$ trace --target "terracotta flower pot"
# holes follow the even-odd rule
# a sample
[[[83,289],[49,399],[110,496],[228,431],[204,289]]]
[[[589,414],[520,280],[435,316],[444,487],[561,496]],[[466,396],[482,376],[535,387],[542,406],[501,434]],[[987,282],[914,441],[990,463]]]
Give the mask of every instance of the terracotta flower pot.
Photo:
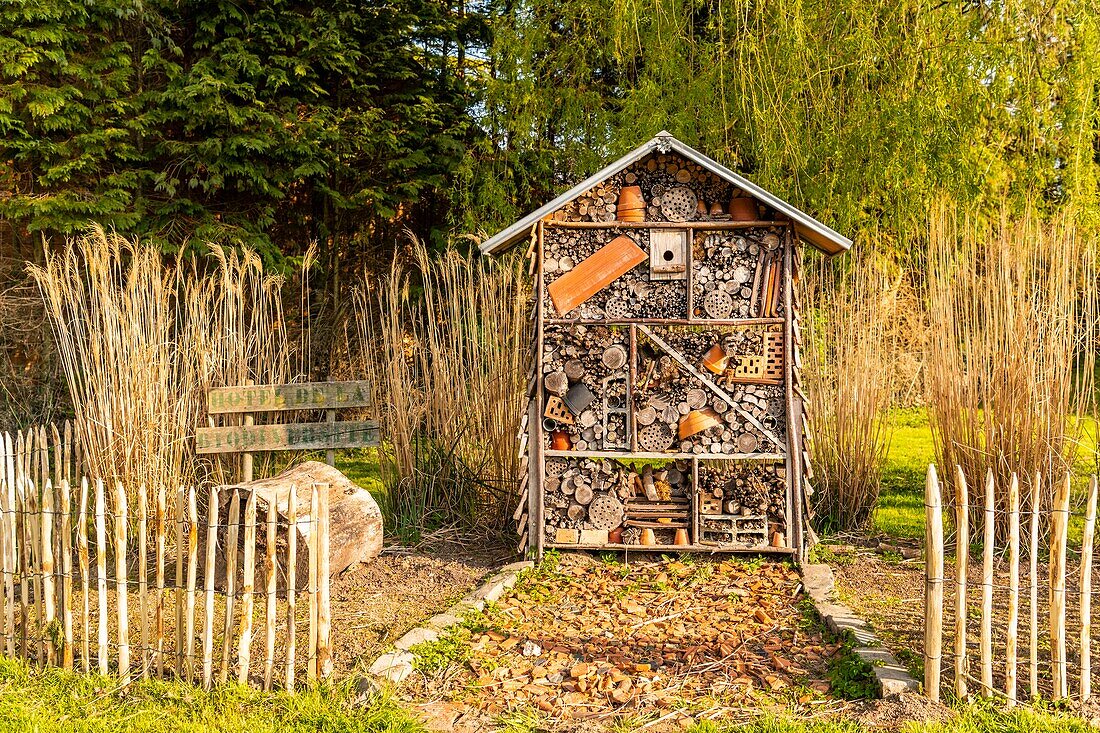
[[[705,354],[702,361],[703,366],[709,371],[716,375],[720,375],[728,368],[728,357],[720,344],[715,344]]]
[[[643,197],[639,186],[624,186],[620,192],[617,209],[617,218],[622,221],[635,222],[641,222],[645,220],[646,203]]]
[[[686,546],[690,544],[687,530],[682,528],[676,529],[674,544],[678,546]]]
[[[759,218],[759,208],[756,200],[751,197],[742,196],[732,198],[729,205],[729,213],[734,221],[757,221]]]
[[[654,531],[650,528],[643,528],[641,534],[639,544],[645,546],[655,546],[657,543]]]
[[[572,450],[572,445],[567,433],[563,431],[556,431],[551,434],[551,450]]]
[[[623,527],[617,527],[609,531],[608,540],[609,544],[622,544]]]
[[[722,419],[712,408],[706,408],[699,410],[694,410],[690,412],[682,418],[679,424],[679,436],[680,440],[684,440],[708,428],[722,423]]]

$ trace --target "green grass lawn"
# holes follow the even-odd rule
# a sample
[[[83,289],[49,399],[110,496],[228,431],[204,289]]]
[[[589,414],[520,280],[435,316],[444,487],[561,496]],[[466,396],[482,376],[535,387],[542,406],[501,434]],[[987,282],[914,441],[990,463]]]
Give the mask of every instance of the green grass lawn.
[[[204,732],[335,732],[420,733],[423,729],[413,717],[389,697],[377,697],[367,706],[351,706],[352,694],[346,685],[305,690],[296,695],[265,693],[236,686],[206,692],[183,683],[154,681],[138,682],[121,692],[115,679],[88,677],[55,669],[37,670],[15,660],[0,659],[0,731],[53,733],[60,731],[79,733],[126,731],[158,733],[163,731]]]
[[[872,527],[874,533],[898,539],[922,539],[924,534],[923,494],[927,466],[935,461],[933,438],[926,409],[906,409],[893,412],[892,417],[893,432],[883,473],[879,504],[873,516]],[[1071,420],[1070,433],[1079,435],[1074,470],[1075,478],[1072,502],[1075,513],[1070,526],[1069,539],[1071,544],[1079,542],[1084,521],[1076,514],[1083,514],[1087,488],[1087,476],[1096,470],[1097,422],[1089,417],[1080,423]]]
[[[180,682],[137,682],[123,691],[114,679],[87,677],[54,669],[36,670],[18,661],[0,659],[0,731],[43,733],[185,732],[244,733],[288,732],[295,733],[427,733],[420,723],[390,695],[377,695],[367,704],[355,706],[348,684],[307,690],[293,696],[282,693],[265,693],[236,686],[205,692]],[[1091,729],[1085,720],[1053,712],[1023,708],[1010,713],[996,711],[987,705],[978,703],[959,708],[959,715],[949,722],[924,725],[909,722],[898,729],[904,733],[952,733],[1060,731],[1083,733]],[[699,723],[688,730],[694,733],[858,733],[864,729],[857,722],[842,720],[797,720],[777,712],[743,724]],[[505,715],[494,728],[512,733],[533,733],[546,729],[539,714]],[[609,730],[624,733],[638,729],[650,720],[625,715],[612,723]]]
[[[337,452],[335,464],[338,469],[354,482],[371,493],[375,500],[381,502],[381,497],[385,492],[385,488],[381,478],[381,470],[377,448],[363,448]]]
[[[934,461],[934,445],[926,411],[922,409],[897,410],[892,414],[893,430],[885,468],[883,473],[879,504],[872,518],[874,532],[903,539],[923,538],[924,533],[923,497],[925,477],[928,465]]]

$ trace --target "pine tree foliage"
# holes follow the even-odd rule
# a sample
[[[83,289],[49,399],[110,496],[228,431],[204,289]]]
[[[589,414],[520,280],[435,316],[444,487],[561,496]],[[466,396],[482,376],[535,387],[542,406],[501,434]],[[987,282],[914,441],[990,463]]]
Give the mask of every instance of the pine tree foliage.
[[[0,155],[6,195],[0,196],[0,215],[35,231],[68,233],[84,227],[89,219],[177,244],[187,238],[243,243],[274,256],[280,245],[301,246],[313,238],[333,248],[420,220],[430,225],[441,223],[446,207],[439,204],[448,173],[462,158],[471,129],[463,47],[483,37],[485,28],[477,16],[467,17],[446,2],[361,3],[344,0],[321,4],[275,0],[263,3],[117,0],[14,0],[0,7]]]

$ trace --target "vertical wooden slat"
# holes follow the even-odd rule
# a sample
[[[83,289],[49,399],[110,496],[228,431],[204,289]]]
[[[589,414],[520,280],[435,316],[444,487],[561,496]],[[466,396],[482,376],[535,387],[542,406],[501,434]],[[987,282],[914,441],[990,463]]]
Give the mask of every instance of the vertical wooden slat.
[[[53,481],[46,477],[42,491],[41,514],[40,513],[41,524],[40,568],[42,588],[43,626],[43,637],[46,652],[45,663],[55,664],[57,660],[56,651],[49,630],[56,617],[53,533],[54,505],[53,496]]]
[[[240,512],[240,494],[238,489],[234,489],[231,499],[227,523],[226,554],[226,605],[223,634],[221,665],[219,678],[221,683],[225,684],[228,680],[230,656],[232,647],[233,616],[236,587],[238,548]]]
[[[127,542],[128,509],[126,492],[121,482],[116,482],[115,500],[116,512],[114,520],[115,540],[116,599],[118,620],[118,673],[124,686],[131,681],[129,635],[128,596]]]
[[[208,513],[204,576],[205,603],[204,616],[203,657],[203,684],[205,689],[210,689],[212,683],[213,661],[214,607],[215,554],[217,543],[218,521],[218,493],[216,487],[210,487],[208,494]]]
[[[138,580],[140,652],[140,661],[141,675],[143,679],[148,679],[150,675],[150,647],[147,568],[148,562],[148,493],[146,485],[142,485],[139,490],[138,503],[138,556],[137,560]]]
[[[265,656],[263,689],[268,692],[271,688],[274,669],[274,662],[276,619],[277,570],[276,559],[277,521],[277,500],[274,496],[267,505],[265,562],[266,598],[265,627]]]
[[[1040,502],[1041,474],[1036,472],[1031,489],[1031,502],[1029,556],[1030,628],[1030,648],[1029,665],[1030,699],[1034,701],[1039,698],[1038,681],[1038,569]]]
[[[28,481],[26,470],[26,444],[21,433],[17,439],[17,509],[16,516],[18,523],[17,547],[19,551],[17,559],[20,581],[20,630],[19,653],[22,658],[27,659],[29,648],[28,631],[30,623],[29,615],[30,599],[30,578],[28,574],[30,562],[29,550],[31,537],[28,527],[27,505]]]
[[[27,491],[26,462],[26,443],[22,433],[18,433],[15,439],[15,510],[15,521],[17,521],[17,536],[15,536],[15,546],[18,552],[15,562],[19,575],[19,656],[27,659],[27,629],[31,624],[31,616],[26,610],[30,608],[31,596],[31,580],[27,575],[27,568],[31,561],[26,549],[30,546],[30,535],[26,527],[26,495]]]
[[[33,428],[27,432],[33,442],[28,452],[28,474],[32,477],[27,493],[30,535],[28,572],[32,580],[35,607],[34,636],[37,663],[42,664],[45,660],[45,628],[43,622],[45,608],[43,588],[41,539],[43,519],[41,511],[40,493],[44,486],[44,474],[42,458],[42,430]]]
[[[51,522],[53,541],[50,547],[52,557],[54,578],[52,595],[55,602],[55,617],[62,605],[63,584],[59,576],[60,572],[60,514],[57,510],[58,502],[56,494],[60,489],[62,479],[64,475],[62,457],[62,440],[58,429],[55,423],[50,423],[50,442],[53,448],[53,460],[51,506],[49,521]],[[55,664],[62,664],[63,649],[53,649],[53,659]],[[59,635],[51,633],[47,636],[56,639]]]
[[[155,514],[155,580],[157,589],[155,607],[155,627],[157,639],[156,643],[157,675],[160,680],[164,678],[165,605],[165,580],[167,525],[167,490],[165,485],[158,486]]]
[[[330,427],[330,431],[334,430],[334,426],[336,421],[336,413],[335,409],[326,409],[326,421]],[[330,466],[335,466],[335,450],[330,449],[326,451],[326,463]]]
[[[78,512],[77,541],[78,560],[80,568],[82,599],[81,620],[82,632],[81,651],[82,669],[86,672],[91,672],[90,640],[91,636],[90,627],[90,557],[89,552],[87,515],[88,500],[90,488],[87,476],[81,478],[81,485]]]
[[[198,516],[196,494],[194,486],[188,488],[188,533],[187,556],[188,567],[187,571],[185,639],[186,671],[189,680],[195,676],[196,668],[194,651],[195,631],[195,610],[197,575]]]
[[[244,526],[243,580],[242,587],[241,616],[238,651],[238,683],[247,684],[250,664],[250,651],[253,628],[253,601],[255,566],[256,521],[256,492],[250,491],[245,507]]]
[[[1050,628],[1053,689],[1053,700],[1060,700],[1068,694],[1066,682],[1067,678],[1065,618],[1067,530],[1069,509],[1070,476],[1067,470],[1064,481],[1057,486],[1052,510],[1050,543],[1051,543],[1049,572],[1050,578]]]
[[[1008,616],[1006,630],[1006,669],[1005,682],[1008,707],[1014,707],[1017,701],[1017,650],[1019,603],[1020,519],[1019,480],[1014,472],[1010,478],[1009,495],[1009,585]]]
[[[99,673],[106,676],[108,669],[108,637],[107,572],[104,484],[103,479],[95,479],[95,521],[96,543],[98,612],[98,636],[97,657]]]
[[[72,443],[73,437],[71,421],[66,420],[64,424],[63,437],[63,449],[62,453],[63,473],[64,477],[69,480],[71,486],[76,479],[73,469],[72,461],[73,457]]]
[[[177,490],[176,503],[176,534],[175,593],[176,665],[176,678],[182,678],[184,671],[185,648],[184,639],[185,632],[184,615],[184,591],[186,504],[186,489],[182,486]]]
[[[286,574],[287,590],[287,634],[285,686],[288,693],[294,693],[294,670],[296,646],[296,594],[297,532],[297,493],[296,486],[292,484],[288,503],[287,520],[288,525]]]
[[[992,652],[992,620],[993,574],[995,543],[995,482],[991,468],[987,473],[985,485],[985,504],[984,519],[982,600],[980,642],[982,695],[988,699],[993,693]]]
[[[14,465],[11,454],[11,436],[0,432],[0,474],[4,478],[0,483],[0,592],[3,603],[0,607],[0,624],[3,624],[3,646],[9,657],[14,653],[13,634],[14,630],[15,584],[12,579],[11,550],[14,545],[14,540],[9,531],[10,525],[8,519],[12,510],[10,498],[11,489],[15,482]]]
[[[967,619],[967,576],[970,547],[969,538],[969,526],[968,487],[961,466],[956,466],[956,492],[955,503],[956,525],[956,577],[954,660],[954,687],[956,696],[961,700],[965,700],[967,693],[966,677]]]
[[[925,653],[925,677],[924,681],[926,694],[933,701],[939,701],[942,648],[943,579],[943,531],[940,487],[934,465],[930,464],[927,470],[925,492],[926,520]]]
[[[318,635],[317,631],[318,617],[317,595],[318,589],[317,577],[318,569],[318,517],[319,493],[317,484],[311,484],[309,537],[308,548],[308,569],[309,637],[307,653],[307,679],[311,681],[317,679],[317,649]]]
[[[330,564],[330,531],[329,504],[330,486],[325,484],[321,492],[319,508],[318,563],[318,646],[317,655],[318,677],[327,679],[333,668],[331,649]]]
[[[250,483],[253,479],[253,469],[254,461],[252,452],[245,452],[241,454],[242,483]],[[247,412],[243,417],[243,425],[250,426],[254,424],[254,416]],[[248,385],[253,384],[252,380],[246,380]]]
[[[72,551],[71,488],[68,478],[63,478],[60,486],[61,498],[60,514],[61,554],[61,570],[62,626],[64,645],[62,656],[62,667],[68,670],[73,668],[74,654],[72,572]]]
[[[1081,622],[1080,641],[1080,701],[1087,704],[1091,697],[1091,600],[1092,570],[1097,504],[1098,484],[1097,475],[1091,475],[1082,544],[1082,554],[1080,588],[1080,618]]]

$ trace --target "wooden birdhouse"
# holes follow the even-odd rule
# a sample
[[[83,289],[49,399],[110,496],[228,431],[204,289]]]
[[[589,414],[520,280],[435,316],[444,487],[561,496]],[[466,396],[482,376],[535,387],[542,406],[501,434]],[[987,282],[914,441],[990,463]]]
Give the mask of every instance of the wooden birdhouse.
[[[849,249],[852,241],[664,132],[480,245],[482,253],[499,253],[519,242],[531,242],[536,300],[532,399],[525,422],[527,436],[523,503],[516,511],[522,545],[540,555],[547,548],[752,552],[805,555],[812,494],[805,398],[801,383],[798,279],[803,242],[833,256]]]

